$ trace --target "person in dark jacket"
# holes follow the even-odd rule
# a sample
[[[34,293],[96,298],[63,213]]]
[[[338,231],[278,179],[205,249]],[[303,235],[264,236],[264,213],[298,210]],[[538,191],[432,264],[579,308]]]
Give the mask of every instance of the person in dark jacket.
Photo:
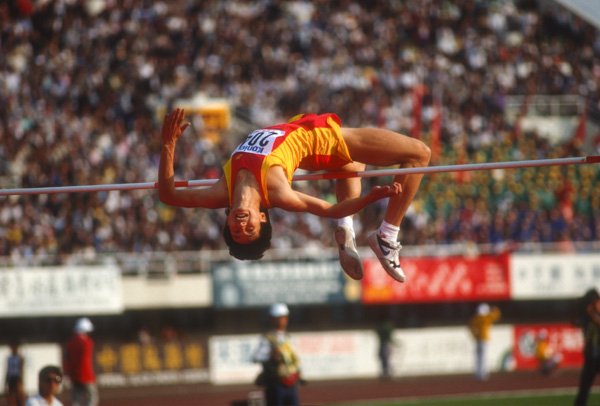
[[[576,406],[586,406],[588,402],[589,393],[595,377],[600,371],[600,295],[594,288],[585,293],[584,300],[585,309],[583,313],[583,322],[584,346],[583,355],[584,361],[580,376],[580,380],[577,394],[574,404]]]

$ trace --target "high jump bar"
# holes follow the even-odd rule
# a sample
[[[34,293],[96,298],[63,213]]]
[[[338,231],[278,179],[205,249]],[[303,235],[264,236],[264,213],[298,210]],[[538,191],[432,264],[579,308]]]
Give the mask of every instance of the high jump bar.
[[[386,169],[346,172],[323,172],[295,175],[292,181],[302,181],[360,177],[358,178],[419,174],[426,174],[501,169],[536,167],[600,163],[600,156],[583,157],[548,159],[470,164],[451,165],[427,167]],[[11,189],[0,189],[0,196],[68,193],[131,190],[158,189],[158,182],[138,183],[70,186]],[[174,187],[196,187],[209,186],[217,182],[217,179],[206,179],[204,180],[176,181]]]

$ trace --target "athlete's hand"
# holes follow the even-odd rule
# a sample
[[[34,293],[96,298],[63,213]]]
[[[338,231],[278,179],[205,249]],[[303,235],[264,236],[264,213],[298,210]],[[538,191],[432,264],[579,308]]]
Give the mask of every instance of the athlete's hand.
[[[185,115],[185,110],[177,108],[171,115],[167,114],[165,116],[162,128],[162,139],[163,145],[174,145],[177,140],[182,134],[190,125],[189,122],[182,125],[183,120]]]
[[[402,187],[400,183],[395,182],[390,186],[377,186],[373,187],[369,193],[369,197],[373,198],[375,200],[379,200],[381,199],[398,195],[402,192]]]

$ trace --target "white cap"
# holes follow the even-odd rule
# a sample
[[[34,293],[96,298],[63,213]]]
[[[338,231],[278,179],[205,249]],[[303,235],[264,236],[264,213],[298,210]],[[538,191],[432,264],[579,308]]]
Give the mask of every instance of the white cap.
[[[273,304],[270,308],[269,313],[271,317],[279,317],[288,316],[289,314],[289,310],[286,304],[282,303],[275,303],[277,304]]]
[[[94,328],[93,325],[89,319],[84,317],[77,320],[75,324],[74,331],[77,333],[87,333],[92,332]]]
[[[490,306],[486,303],[482,303],[478,306],[477,313],[480,315],[484,315],[490,313]]]

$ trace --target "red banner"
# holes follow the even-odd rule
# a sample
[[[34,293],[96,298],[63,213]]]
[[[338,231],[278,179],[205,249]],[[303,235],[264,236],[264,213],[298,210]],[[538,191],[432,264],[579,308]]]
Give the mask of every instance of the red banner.
[[[536,357],[536,341],[539,336],[541,330],[545,330],[549,346],[555,354],[561,354],[561,360],[559,364],[559,368],[580,368],[584,359],[582,355],[584,341],[581,329],[568,324],[552,324],[550,325],[515,325],[514,330],[515,337],[514,339],[515,347],[513,351],[515,363],[515,368],[519,370],[534,370],[539,368],[539,363]]]
[[[501,300],[510,298],[509,266],[508,264],[509,254],[469,257],[421,258],[401,258],[401,264],[407,278],[406,283],[398,283],[391,279],[383,269],[376,258],[365,258],[363,262],[365,273],[362,283],[362,304],[386,304],[393,303],[457,301]]]

